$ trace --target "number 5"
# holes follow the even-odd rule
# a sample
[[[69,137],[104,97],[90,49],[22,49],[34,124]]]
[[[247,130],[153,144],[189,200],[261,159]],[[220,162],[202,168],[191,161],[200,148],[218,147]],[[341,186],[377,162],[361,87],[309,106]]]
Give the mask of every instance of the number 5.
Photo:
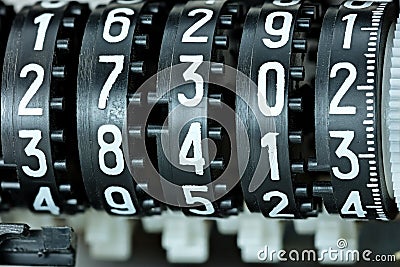
[[[208,215],[212,214],[216,211],[215,210],[210,200],[207,199],[202,197],[196,197],[192,196],[192,192],[208,192],[208,188],[207,186],[203,186],[185,185],[187,186],[182,186],[183,191],[187,204],[190,205],[197,203],[201,203],[205,205],[205,210],[190,209],[189,211],[195,214],[200,215]]]

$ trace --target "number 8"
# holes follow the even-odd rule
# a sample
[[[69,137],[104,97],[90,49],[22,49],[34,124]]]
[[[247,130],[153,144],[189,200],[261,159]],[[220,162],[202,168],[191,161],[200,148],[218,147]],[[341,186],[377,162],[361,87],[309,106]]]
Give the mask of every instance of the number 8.
[[[102,125],[98,130],[98,143],[100,147],[99,154],[99,160],[98,158],[100,168],[105,174],[114,176],[118,175],[122,173],[124,169],[124,161],[123,154],[120,148],[122,141],[122,135],[118,127],[114,125]],[[110,152],[114,153],[116,163],[115,167],[111,168],[106,165],[105,159],[105,155]],[[114,139],[112,143],[108,143],[103,139],[106,133],[112,134]]]

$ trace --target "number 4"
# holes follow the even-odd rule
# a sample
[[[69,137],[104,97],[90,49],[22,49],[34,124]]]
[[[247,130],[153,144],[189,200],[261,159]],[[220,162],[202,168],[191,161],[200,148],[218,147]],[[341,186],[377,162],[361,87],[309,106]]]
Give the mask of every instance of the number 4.
[[[202,156],[201,137],[201,124],[198,122],[193,122],[190,127],[186,137],[182,145],[181,150],[179,154],[179,163],[182,165],[191,165],[195,167],[195,171],[197,175],[203,175],[204,171],[203,170],[203,166],[205,165],[205,161]],[[193,143],[193,157],[188,159],[187,155],[189,151]]]
[[[346,201],[341,210],[341,213],[345,215],[357,215],[357,217],[361,218],[365,218],[367,213],[363,208],[359,191],[351,191]]]

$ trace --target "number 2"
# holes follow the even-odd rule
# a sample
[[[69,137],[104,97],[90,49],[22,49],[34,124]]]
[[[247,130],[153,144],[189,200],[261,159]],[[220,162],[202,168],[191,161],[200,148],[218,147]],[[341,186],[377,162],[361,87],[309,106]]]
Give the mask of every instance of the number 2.
[[[292,218],[295,216],[292,214],[286,214],[280,213],[281,211],[287,207],[289,203],[287,195],[281,192],[277,191],[272,191],[264,194],[263,199],[264,201],[269,202],[273,197],[277,197],[280,198],[280,202],[277,205],[277,206],[272,209],[269,214],[270,217]]]
[[[20,78],[26,78],[29,72],[35,72],[37,76],[21,100],[18,107],[18,115],[23,116],[43,116],[43,108],[28,108],[27,106],[33,97],[37,92],[40,88],[43,83],[44,79],[44,75],[45,73],[43,67],[37,64],[28,64],[22,69],[20,74]]]
[[[195,9],[191,11],[188,14],[189,17],[193,17],[198,14],[202,13],[206,15],[194,24],[183,34],[182,38],[182,42],[185,43],[207,43],[208,41],[208,37],[206,36],[192,36],[193,34],[213,18],[213,11],[208,9]]]
[[[335,64],[332,68],[330,74],[330,78],[335,78],[339,70],[344,69],[348,70],[349,74],[335,95],[332,99],[329,109],[329,114],[342,115],[352,115],[356,114],[356,107],[352,106],[339,106],[340,102],[345,95],[353,84],[357,77],[357,70],[354,65],[348,62],[341,62]]]

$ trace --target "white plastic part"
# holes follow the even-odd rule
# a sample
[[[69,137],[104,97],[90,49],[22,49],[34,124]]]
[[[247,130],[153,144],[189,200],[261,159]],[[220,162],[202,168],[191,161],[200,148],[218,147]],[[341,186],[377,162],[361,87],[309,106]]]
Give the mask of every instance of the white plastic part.
[[[238,216],[233,216],[226,218],[220,218],[216,219],[216,223],[219,234],[220,233],[224,235],[235,235],[237,234],[240,222],[240,215]]]
[[[113,217],[103,212],[99,212],[91,210],[85,214],[85,220],[86,218],[84,233],[84,241],[88,244],[90,256],[97,260],[127,261],[130,257],[132,252],[132,240],[134,221],[128,219],[123,217]]]
[[[394,189],[388,191],[393,196],[393,194],[399,210],[400,210],[400,19],[398,19],[396,25],[392,27],[388,37],[386,48],[386,54],[384,62],[383,80],[382,87],[382,120],[383,154],[385,165],[385,174],[387,186]]]
[[[293,222],[296,233],[300,234],[301,235],[311,235],[315,234],[317,228],[318,222],[318,218],[307,218],[309,219],[299,220],[294,220]]]
[[[356,222],[349,220],[344,220],[337,216],[330,215],[325,211],[319,215],[316,226],[314,243],[315,247],[321,256],[323,250],[324,251],[336,250],[338,255],[351,255],[351,251],[354,251],[358,249],[358,232]],[[319,258],[321,264],[331,264],[338,265],[353,264],[357,261],[355,258],[346,256],[342,258],[338,256],[338,259],[326,255]]]
[[[273,258],[274,261],[267,260],[262,262],[259,258],[259,252],[267,247],[269,251],[280,251],[283,247],[284,222],[274,219],[266,219],[261,213],[250,213],[249,211],[245,210],[235,218],[221,219],[216,221],[219,232],[223,234],[237,234],[237,245],[241,250],[241,255],[243,262],[250,263],[273,263],[278,261],[277,257]]]
[[[334,264],[335,265],[339,264],[342,265],[355,263],[356,259],[352,257],[351,251],[357,250],[358,246],[358,233],[356,221],[343,219],[338,215],[334,215],[328,214],[325,210],[316,218],[311,218],[304,220],[295,220],[294,223],[295,231],[299,234],[314,235],[314,245],[317,250],[320,263],[326,265]],[[343,253],[344,257],[337,259],[333,257],[330,258],[328,254],[322,255],[324,250],[328,252],[330,250],[335,250],[339,252],[337,254],[339,258],[339,253]]]
[[[182,214],[183,213],[167,212],[163,216],[162,246],[167,251],[167,260],[171,263],[203,263],[207,261],[209,257],[209,244],[210,222],[198,217],[187,217]]]
[[[157,215],[159,216],[144,217],[141,219],[142,225],[143,228],[146,233],[155,234],[162,233],[164,225],[164,219],[162,215]]]
[[[209,257],[209,239],[211,222],[199,217],[188,217],[180,212],[165,211],[161,216],[146,217],[142,219],[142,225],[146,233],[162,233],[162,247],[166,250],[167,256],[167,260],[171,263],[203,263],[207,261]]]
[[[41,229],[42,226],[63,226],[57,218],[50,214],[36,214],[27,209],[21,208],[17,208],[1,214],[1,222],[24,223],[28,223],[32,229]]]

